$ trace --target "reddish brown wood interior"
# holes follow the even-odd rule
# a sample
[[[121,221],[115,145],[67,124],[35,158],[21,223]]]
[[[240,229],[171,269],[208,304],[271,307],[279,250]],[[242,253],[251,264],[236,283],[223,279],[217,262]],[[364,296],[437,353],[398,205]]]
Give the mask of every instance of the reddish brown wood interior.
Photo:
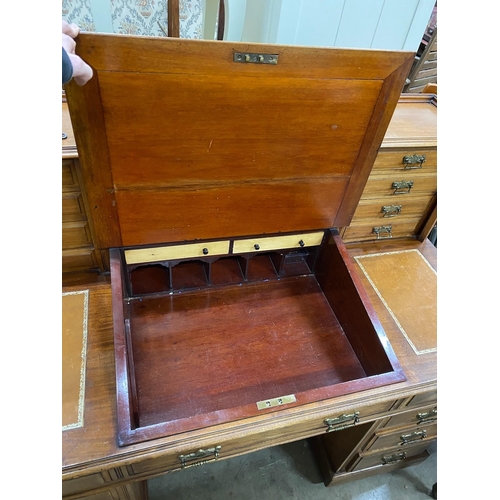
[[[134,265],[128,274],[121,250],[112,250],[113,280],[122,279],[118,286],[124,291],[123,301],[115,297],[115,318],[124,318],[116,332],[118,387],[125,378],[129,385],[117,395],[123,403],[120,440],[124,444],[198,428],[208,422],[221,423],[270,411],[278,411],[280,407],[258,410],[257,402],[294,394],[297,401],[290,406],[403,380],[404,376],[391,349],[384,341],[384,332],[368,312],[369,306],[351,275],[350,263],[339,236],[327,231],[327,236],[321,247],[227,256],[221,258],[201,259]],[[129,275],[131,294],[125,292]],[[127,352],[120,355],[122,344]]]
[[[251,404],[268,399],[302,392],[366,376],[314,276],[303,276],[270,282],[261,282],[193,292],[166,297],[145,299],[131,303],[130,312],[139,419],[138,426],[145,426]]]

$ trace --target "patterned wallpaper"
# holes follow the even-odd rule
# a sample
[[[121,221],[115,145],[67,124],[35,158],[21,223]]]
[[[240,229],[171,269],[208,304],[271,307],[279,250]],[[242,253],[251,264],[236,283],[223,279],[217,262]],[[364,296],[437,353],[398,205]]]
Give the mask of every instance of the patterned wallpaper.
[[[82,31],[87,31],[94,32],[95,28],[94,21],[88,0],[62,0],[62,18],[70,23],[74,22],[79,26]]]
[[[107,0],[109,4],[109,10],[114,33],[150,36],[165,36],[162,28],[167,32],[167,0]],[[203,0],[179,0],[180,34],[181,38],[202,38],[203,26]],[[69,22],[75,22],[82,31],[96,31],[95,23],[90,0],[62,0],[62,18]]]

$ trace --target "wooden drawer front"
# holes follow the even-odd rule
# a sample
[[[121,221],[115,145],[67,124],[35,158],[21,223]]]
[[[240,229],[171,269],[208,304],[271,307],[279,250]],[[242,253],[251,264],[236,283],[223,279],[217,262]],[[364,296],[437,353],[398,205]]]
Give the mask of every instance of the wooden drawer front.
[[[317,232],[300,235],[291,235],[274,237],[240,240],[234,241],[233,250],[234,254],[261,251],[267,251],[280,249],[295,248],[314,246],[321,244],[325,232]]]
[[[97,492],[88,494],[84,489],[83,494],[85,495],[76,497],[72,496],[63,496],[63,499],[74,500],[118,500],[125,499],[129,500],[134,499],[143,499],[147,498],[147,486],[142,483],[129,483],[114,487],[101,489]]]
[[[86,215],[82,197],[81,193],[77,192],[78,193],[71,193],[63,194],[62,203],[62,222],[68,222],[86,220]]]
[[[63,250],[62,255],[62,268],[63,272],[69,272],[85,270],[96,269],[99,267],[96,258],[95,251],[91,248],[79,248],[77,249],[73,249]]]
[[[411,427],[401,428],[396,431],[388,433],[383,429],[376,432],[375,438],[365,449],[365,451],[372,450],[377,450],[389,448],[399,448],[403,450],[408,447],[423,442],[427,442],[436,438],[437,434],[437,423],[430,423],[432,424]]]
[[[78,221],[72,222],[63,223],[62,232],[62,244],[63,250],[66,249],[82,247],[87,246],[92,244],[92,241],[87,221]]]
[[[224,255],[229,253],[229,241],[218,241],[209,243],[201,243],[163,247],[127,250],[125,252],[125,257],[127,264],[132,264],[192,258],[208,257],[211,256]]]
[[[379,220],[374,220],[368,221],[361,225],[354,224],[345,229],[343,236],[343,241],[356,241],[405,237],[414,235],[417,225],[420,221],[420,219],[411,219],[399,222],[393,221],[388,221],[387,223],[383,223]],[[376,228],[378,228],[378,233],[377,235]]]
[[[103,477],[100,473],[93,474],[82,477],[76,478],[70,480],[62,481],[62,495],[63,497],[97,489],[97,488],[105,486],[105,481]]]
[[[180,456],[185,456],[185,467],[191,467],[204,464],[216,460],[220,460],[255,451],[271,446],[309,437],[319,433],[318,425],[314,425],[312,429],[304,428],[281,429],[251,436],[229,440],[216,440],[211,444],[201,449],[189,448],[180,453],[169,454],[146,461],[130,464],[127,468],[127,474],[132,477],[140,477],[183,469]]]
[[[358,455],[353,465],[349,470],[350,472],[362,470],[379,466],[385,468],[379,472],[387,471],[392,466],[404,466],[409,465],[417,459],[424,459],[428,457],[426,450],[430,446],[430,441],[418,445],[409,447],[405,449],[388,450],[382,451],[367,455]]]
[[[218,459],[222,459],[259,450],[264,448],[315,436],[327,434],[328,427],[325,421],[328,417],[333,419],[354,413],[350,411],[345,413],[335,413],[325,418],[315,419],[286,427],[282,427],[265,432],[232,439],[213,440],[215,441],[203,449],[208,450],[220,445]],[[137,477],[153,473],[160,473],[177,469],[181,467],[179,457],[180,453],[166,455],[150,460],[127,466],[127,474]],[[390,410],[396,401],[387,401],[358,409],[360,421],[367,420]],[[186,463],[188,465],[204,459],[213,460],[215,457],[214,453],[208,453],[205,459],[201,456]],[[187,449],[181,454],[188,455],[198,450]]]
[[[425,405],[430,404],[437,404],[437,389],[435,390],[413,396],[410,400],[406,402],[405,406],[409,407],[413,407]]]
[[[395,151],[385,151],[381,150],[378,155],[373,166],[372,173],[380,174],[387,173],[396,173],[403,176],[402,172],[409,172],[416,170],[426,173],[437,173],[437,151],[434,149],[422,149],[414,150],[402,149]],[[424,157],[425,161],[420,164],[420,159]]]
[[[405,199],[417,196],[429,196],[435,194],[437,190],[437,175],[432,175],[424,174],[414,171],[404,172],[399,175],[370,176],[363,193],[362,200],[389,196],[396,201],[393,203],[403,203]],[[411,188],[399,187],[393,186],[394,183],[412,183]]]
[[[325,430],[330,432],[340,430],[353,425],[354,421],[361,423],[370,421],[374,418],[387,412],[395,405],[396,401],[387,401],[365,407],[361,407],[356,410],[358,411],[352,411],[336,414],[332,414],[322,421],[325,426],[326,424]],[[349,417],[357,413],[357,415],[354,419]],[[329,424],[324,421],[328,420]]]
[[[381,223],[387,223],[398,222],[405,219],[421,217],[424,212],[433,198],[432,196],[403,198],[399,200],[394,199],[394,196],[381,198],[361,200],[356,210],[351,224],[356,224],[356,222],[369,219],[380,219]]]
[[[62,161],[62,188],[63,192],[66,191],[79,190],[79,184],[75,165],[74,160],[64,159]]]
[[[437,421],[437,406],[434,405],[429,407],[421,409],[415,409],[411,411],[400,414],[390,418],[390,419],[384,427],[384,429],[411,425],[418,426],[427,425]]]

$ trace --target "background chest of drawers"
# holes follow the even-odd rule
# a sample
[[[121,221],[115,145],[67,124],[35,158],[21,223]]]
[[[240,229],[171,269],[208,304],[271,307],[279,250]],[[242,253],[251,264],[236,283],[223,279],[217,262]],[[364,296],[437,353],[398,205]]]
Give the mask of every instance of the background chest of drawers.
[[[81,179],[80,167],[76,145],[66,102],[62,102],[62,129],[63,134],[62,143],[62,273],[68,273],[79,271],[99,271],[102,267],[93,242],[93,234],[89,215],[89,210]]]
[[[430,94],[403,94],[399,101],[350,226],[340,231],[345,242],[366,241],[386,238],[415,237],[423,241],[437,222],[437,97]]]

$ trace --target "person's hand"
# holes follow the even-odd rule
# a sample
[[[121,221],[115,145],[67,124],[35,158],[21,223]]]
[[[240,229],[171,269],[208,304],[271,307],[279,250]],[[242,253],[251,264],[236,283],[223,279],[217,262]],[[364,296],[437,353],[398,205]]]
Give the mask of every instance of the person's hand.
[[[70,24],[63,20],[62,21],[62,46],[66,51],[69,57],[73,67],[73,78],[78,85],[83,85],[89,81],[92,78],[93,74],[92,68],[79,57],[75,52],[76,43],[74,39],[79,34],[79,27],[74,24]]]

